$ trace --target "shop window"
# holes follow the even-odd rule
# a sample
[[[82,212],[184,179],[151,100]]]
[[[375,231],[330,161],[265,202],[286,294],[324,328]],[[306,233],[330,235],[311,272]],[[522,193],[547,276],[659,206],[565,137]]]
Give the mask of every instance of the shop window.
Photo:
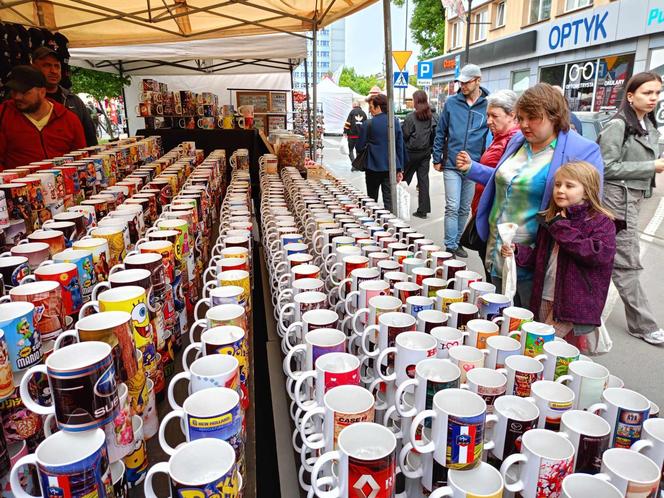
[[[617,109],[624,97],[625,85],[633,73],[634,59],[634,54],[625,55],[602,58],[599,59],[597,69],[597,82],[595,88],[594,111],[611,110]]]
[[[495,13],[494,28],[498,28],[505,25],[505,20],[506,2],[502,1],[495,5]]]
[[[539,80],[540,82],[558,86],[563,87],[565,79],[565,64],[561,65],[545,67],[540,69],[540,76]]]
[[[658,49],[651,52],[650,64],[649,65],[650,70],[655,72],[664,77],[664,49]],[[655,112],[658,127],[661,133],[664,129],[664,92],[660,94],[659,102]]]
[[[522,94],[524,91],[530,87],[530,70],[528,69],[523,70],[513,71],[511,74],[511,89],[518,95]]]
[[[463,44],[463,22],[458,21],[453,23],[452,27],[451,48],[452,49],[460,48]]]
[[[473,15],[474,40],[475,42],[485,40],[487,36],[488,15],[488,11],[489,10],[485,9]]]
[[[529,23],[530,24],[536,23],[545,20],[549,19],[551,15],[551,0],[530,0]]]
[[[591,5],[593,4],[592,0],[566,0],[565,5],[565,12],[569,12],[575,10]]]

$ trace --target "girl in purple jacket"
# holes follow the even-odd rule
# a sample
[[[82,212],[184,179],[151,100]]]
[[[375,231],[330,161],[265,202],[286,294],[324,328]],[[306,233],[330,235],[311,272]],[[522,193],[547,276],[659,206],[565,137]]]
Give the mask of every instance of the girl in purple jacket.
[[[519,244],[501,247],[501,254],[506,258],[514,252],[517,265],[531,269],[534,275],[530,309],[535,315],[535,319],[554,326],[557,335],[587,353],[590,346],[586,336],[601,324],[601,315],[609,288],[616,246],[615,239],[616,229],[612,213],[602,206],[600,199],[600,175],[595,167],[583,161],[565,163],[555,174],[551,199],[548,209],[538,214],[539,227],[534,246]]]

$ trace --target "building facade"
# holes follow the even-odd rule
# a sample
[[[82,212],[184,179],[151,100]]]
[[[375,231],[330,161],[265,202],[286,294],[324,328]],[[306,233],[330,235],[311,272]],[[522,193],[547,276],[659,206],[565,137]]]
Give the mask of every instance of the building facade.
[[[345,64],[345,20],[342,19],[323,29],[319,30],[317,42],[317,68],[315,78],[318,83],[329,72],[333,72]],[[297,90],[304,91],[306,87],[305,82],[304,62],[294,70],[293,77],[293,88]],[[310,85],[314,80],[314,72],[312,66],[312,60],[313,54],[312,49],[313,45],[313,41],[307,41],[307,60]]]
[[[538,82],[545,82],[563,87],[573,111],[615,110],[623,99],[624,83],[636,72],[652,70],[664,75],[664,0],[473,0],[472,7],[470,62],[478,64],[483,70],[483,83],[489,90],[512,89],[518,93]],[[434,84],[431,94],[442,100],[455,90],[453,82],[463,60],[466,40],[466,25],[453,12],[448,12],[447,26],[446,55],[434,59]],[[664,128],[664,103],[659,103],[658,119]]]

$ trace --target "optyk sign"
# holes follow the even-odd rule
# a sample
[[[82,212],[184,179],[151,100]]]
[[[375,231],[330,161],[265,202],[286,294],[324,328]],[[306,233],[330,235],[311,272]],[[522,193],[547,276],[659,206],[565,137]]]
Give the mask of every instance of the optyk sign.
[[[606,26],[606,21],[610,14],[607,10],[606,12],[592,14],[553,26],[550,29],[548,37],[548,45],[551,50],[571,48],[579,44],[588,44],[601,43],[608,40],[608,36]]]

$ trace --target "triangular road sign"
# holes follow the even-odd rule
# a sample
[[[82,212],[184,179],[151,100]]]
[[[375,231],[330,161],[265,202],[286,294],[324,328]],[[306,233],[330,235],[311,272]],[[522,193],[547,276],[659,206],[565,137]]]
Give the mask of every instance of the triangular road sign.
[[[399,69],[402,71],[404,70],[409,59],[412,54],[412,51],[393,51],[392,54],[395,61]]]

